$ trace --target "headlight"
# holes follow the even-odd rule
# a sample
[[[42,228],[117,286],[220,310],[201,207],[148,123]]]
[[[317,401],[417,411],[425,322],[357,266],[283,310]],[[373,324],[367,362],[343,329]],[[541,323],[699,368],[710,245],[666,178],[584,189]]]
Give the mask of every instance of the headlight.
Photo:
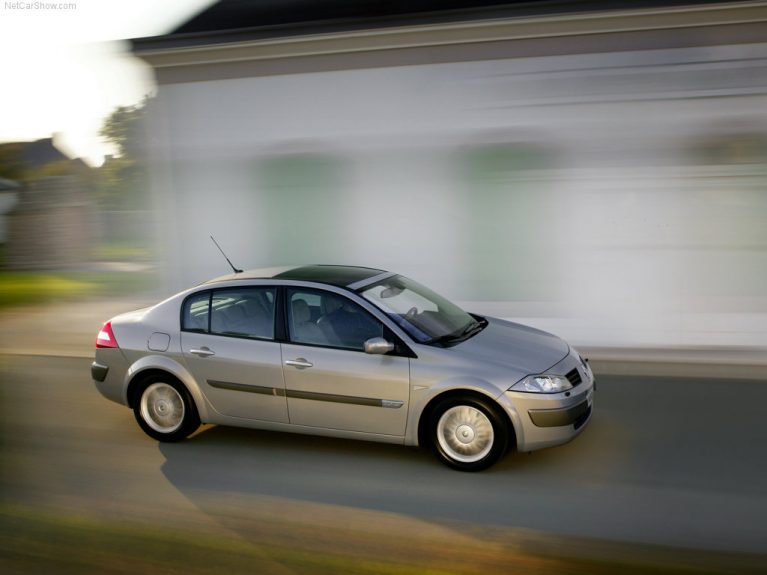
[[[515,391],[531,392],[536,393],[556,393],[568,390],[572,388],[571,383],[564,376],[550,375],[533,375],[525,378],[514,385],[511,389]]]

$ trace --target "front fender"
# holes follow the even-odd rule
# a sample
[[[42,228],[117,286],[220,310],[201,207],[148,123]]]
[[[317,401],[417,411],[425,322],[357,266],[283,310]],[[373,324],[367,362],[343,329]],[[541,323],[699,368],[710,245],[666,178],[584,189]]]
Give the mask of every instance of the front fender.
[[[194,378],[184,366],[175,360],[167,356],[159,355],[149,355],[140,358],[130,366],[126,373],[124,382],[125,398],[126,405],[128,404],[129,390],[130,386],[141,373],[151,370],[161,370],[170,373],[182,382],[189,392],[196,406],[200,419],[204,422],[209,421],[208,406],[200,389],[198,384]]]

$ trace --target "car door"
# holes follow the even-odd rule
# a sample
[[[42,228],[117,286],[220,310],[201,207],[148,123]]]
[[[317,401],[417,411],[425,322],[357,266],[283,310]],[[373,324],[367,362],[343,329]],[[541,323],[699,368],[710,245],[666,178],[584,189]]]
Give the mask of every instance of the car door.
[[[224,415],[235,417],[274,422],[288,422],[287,406],[283,379],[280,344],[274,340],[276,289],[272,287],[238,287],[208,290],[196,293],[186,299],[182,309],[181,344],[186,365],[215,410]]]
[[[348,298],[335,292],[310,288],[291,287],[286,289],[286,302],[288,342],[282,344],[283,368],[290,422],[295,425],[397,436],[404,436],[407,417],[409,394],[409,358],[395,355],[373,355],[364,352],[364,342],[368,339],[385,335],[386,331],[382,323],[363,308]]]

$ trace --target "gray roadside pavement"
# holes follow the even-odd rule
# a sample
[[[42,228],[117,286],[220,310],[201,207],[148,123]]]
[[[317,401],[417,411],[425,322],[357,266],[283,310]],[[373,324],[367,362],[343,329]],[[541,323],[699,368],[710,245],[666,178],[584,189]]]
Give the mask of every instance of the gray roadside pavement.
[[[123,299],[115,300],[109,299],[75,302],[66,302],[8,308],[0,312],[0,353],[7,355],[36,355],[49,356],[92,357],[94,353],[96,336],[103,323],[116,315],[157,303],[148,296],[144,298]]]
[[[93,357],[96,335],[103,322],[118,314],[151,305],[157,301],[149,296],[135,298],[115,300],[109,299],[84,302],[69,302],[12,308],[0,311],[0,354],[81,357]],[[596,374],[651,376],[665,376],[767,380],[767,348],[723,347],[680,348],[598,347],[580,346],[573,342],[584,355],[588,357]]]

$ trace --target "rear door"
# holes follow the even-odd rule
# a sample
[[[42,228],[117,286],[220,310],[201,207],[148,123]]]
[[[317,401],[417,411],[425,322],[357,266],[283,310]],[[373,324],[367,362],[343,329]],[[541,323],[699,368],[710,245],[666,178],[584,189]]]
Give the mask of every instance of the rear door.
[[[287,406],[283,379],[280,344],[274,340],[276,289],[272,287],[238,287],[208,290],[194,294],[185,300],[182,310],[181,344],[186,364],[215,410],[224,415],[235,417],[274,422],[288,422]]]

